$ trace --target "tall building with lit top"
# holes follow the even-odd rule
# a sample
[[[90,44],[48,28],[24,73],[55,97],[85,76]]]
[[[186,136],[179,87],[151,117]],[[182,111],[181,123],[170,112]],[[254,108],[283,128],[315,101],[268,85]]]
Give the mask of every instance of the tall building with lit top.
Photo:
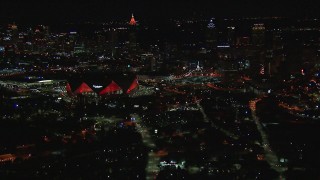
[[[214,22],[214,18],[211,18],[209,22],[206,29],[206,40],[207,44],[209,47],[210,48],[215,47],[216,45],[217,40],[216,33],[216,27]]]
[[[135,19],[133,14],[132,14],[129,24],[132,26],[136,26],[137,24],[136,20]]]
[[[2,35],[2,43],[6,45],[12,45],[17,43],[19,36],[18,32],[18,28],[16,24],[15,26],[15,23],[11,24],[8,24],[7,29],[6,27],[6,32],[3,32]]]
[[[265,25],[261,23],[262,24],[254,24],[254,26],[252,28],[252,44],[255,46],[263,46],[265,43]]]
[[[234,26],[230,26],[228,27],[227,28],[227,41],[230,46],[231,46],[235,45],[236,41],[235,28]]]
[[[6,56],[7,57],[12,57],[16,54],[18,49],[17,46],[19,38],[18,28],[16,24],[14,23],[12,24],[8,24],[7,28],[5,29],[6,31],[1,33],[2,36],[0,44],[1,46],[2,52],[1,54]]]
[[[137,34],[136,36],[137,26],[137,21],[135,19],[133,14],[132,14],[129,24],[129,43],[130,49],[134,51],[135,49],[136,51],[137,43],[137,36],[136,38]]]
[[[215,25],[213,21],[214,21],[214,19],[210,19],[210,20],[207,26],[208,29],[214,29],[215,27]]]
[[[109,44],[111,49],[111,53],[112,57],[116,56],[117,52],[117,50],[116,46],[117,46],[119,41],[118,32],[116,29],[113,28],[109,30]]]

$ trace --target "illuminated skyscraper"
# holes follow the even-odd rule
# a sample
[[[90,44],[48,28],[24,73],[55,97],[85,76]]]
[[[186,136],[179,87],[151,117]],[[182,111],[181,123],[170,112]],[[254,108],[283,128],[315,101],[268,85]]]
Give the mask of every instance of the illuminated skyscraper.
[[[275,68],[274,66],[275,64],[273,57],[273,50],[268,50],[266,51],[265,64],[264,62],[265,67],[265,71],[267,75],[271,76]]]
[[[132,13],[131,19],[129,23],[130,27],[129,28],[129,41],[131,50],[134,50],[132,51],[136,50],[137,44],[137,39],[136,35],[137,37],[136,33],[138,26],[137,28],[137,23],[135,19],[133,14]]]
[[[118,31],[115,29],[111,29],[109,32],[109,42],[111,43],[109,43],[111,50],[112,57],[116,56],[117,52],[116,50],[117,50],[116,46],[118,46],[118,40],[119,42],[118,35]]]
[[[264,24],[254,24],[254,26],[252,28],[252,44],[255,46],[263,46],[265,43],[265,28]]]
[[[227,34],[228,32],[227,37],[227,41],[230,46],[236,45],[235,44],[236,40],[235,37],[236,39],[235,32],[235,27],[233,26],[229,26],[231,27],[227,27],[227,31],[228,29]]]
[[[136,26],[137,24],[135,20],[134,15],[132,13],[131,19],[129,23],[131,26]]]
[[[7,44],[16,44],[18,40],[18,28],[16,24],[14,23],[12,24],[8,24],[8,27],[6,33],[4,34],[5,36],[4,35],[3,39],[6,43]]]
[[[206,41],[209,47],[211,47],[211,48],[216,46],[217,37],[216,36],[216,27],[214,23],[214,18],[211,18],[209,22],[206,29]]]
[[[207,26],[209,30],[210,29],[214,29],[215,27],[215,25],[213,21],[215,19],[211,19]]]

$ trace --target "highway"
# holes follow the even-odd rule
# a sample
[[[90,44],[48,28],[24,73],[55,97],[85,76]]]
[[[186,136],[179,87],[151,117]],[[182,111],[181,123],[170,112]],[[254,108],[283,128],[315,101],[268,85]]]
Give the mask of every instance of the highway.
[[[252,114],[252,117],[254,121],[261,136],[262,140],[262,144],[261,146],[264,150],[265,154],[265,158],[271,167],[273,169],[280,173],[280,178],[283,179],[282,175],[281,174],[286,171],[287,168],[280,165],[278,156],[277,155],[271,148],[269,141],[268,136],[264,130],[259,118],[256,115],[256,103],[262,99],[255,99],[249,102]]]
[[[146,172],[146,180],[149,180],[156,179],[156,177],[159,171],[159,166],[160,161],[159,157],[157,157],[154,151],[154,150],[156,146],[153,141],[150,135],[149,131],[142,121],[139,115],[135,114],[130,114],[132,115],[130,116],[135,118],[136,126],[137,131],[142,135],[142,139],[144,144],[149,148],[148,156],[148,160],[147,165],[145,170]]]

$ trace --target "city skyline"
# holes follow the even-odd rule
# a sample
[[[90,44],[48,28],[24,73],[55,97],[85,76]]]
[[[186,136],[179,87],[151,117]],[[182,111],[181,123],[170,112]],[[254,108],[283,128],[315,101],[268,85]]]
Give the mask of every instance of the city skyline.
[[[317,12],[320,6],[314,1],[272,1],[262,2],[245,0],[241,1],[229,0],[218,2],[199,0],[153,1],[99,0],[87,1],[81,0],[77,1],[3,0],[0,9],[0,179],[134,179],[138,180],[217,179],[275,180],[284,179],[313,180],[320,179],[319,163],[320,109],[320,20]]]

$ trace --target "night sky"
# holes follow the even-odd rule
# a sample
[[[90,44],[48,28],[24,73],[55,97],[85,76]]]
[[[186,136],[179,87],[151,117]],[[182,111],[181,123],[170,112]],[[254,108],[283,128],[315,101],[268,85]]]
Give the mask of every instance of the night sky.
[[[120,19],[127,18],[132,12],[141,19],[155,18],[186,17],[198,16],[199,17],[222,16],[226,17],[249,16],[282,16],[305,17],[315,17],[319,16],[320,3],[315,0],[304,1],[300,0],[285,1],[283,0],[256,1],[248,0],[224,0],[222,1],[208,0],[130,0],[62,0],[1,0],[0,11],[1,21],[13,20],[19,22],[50,22],[69,21],[96,20],[100,21],[114,19]]]

